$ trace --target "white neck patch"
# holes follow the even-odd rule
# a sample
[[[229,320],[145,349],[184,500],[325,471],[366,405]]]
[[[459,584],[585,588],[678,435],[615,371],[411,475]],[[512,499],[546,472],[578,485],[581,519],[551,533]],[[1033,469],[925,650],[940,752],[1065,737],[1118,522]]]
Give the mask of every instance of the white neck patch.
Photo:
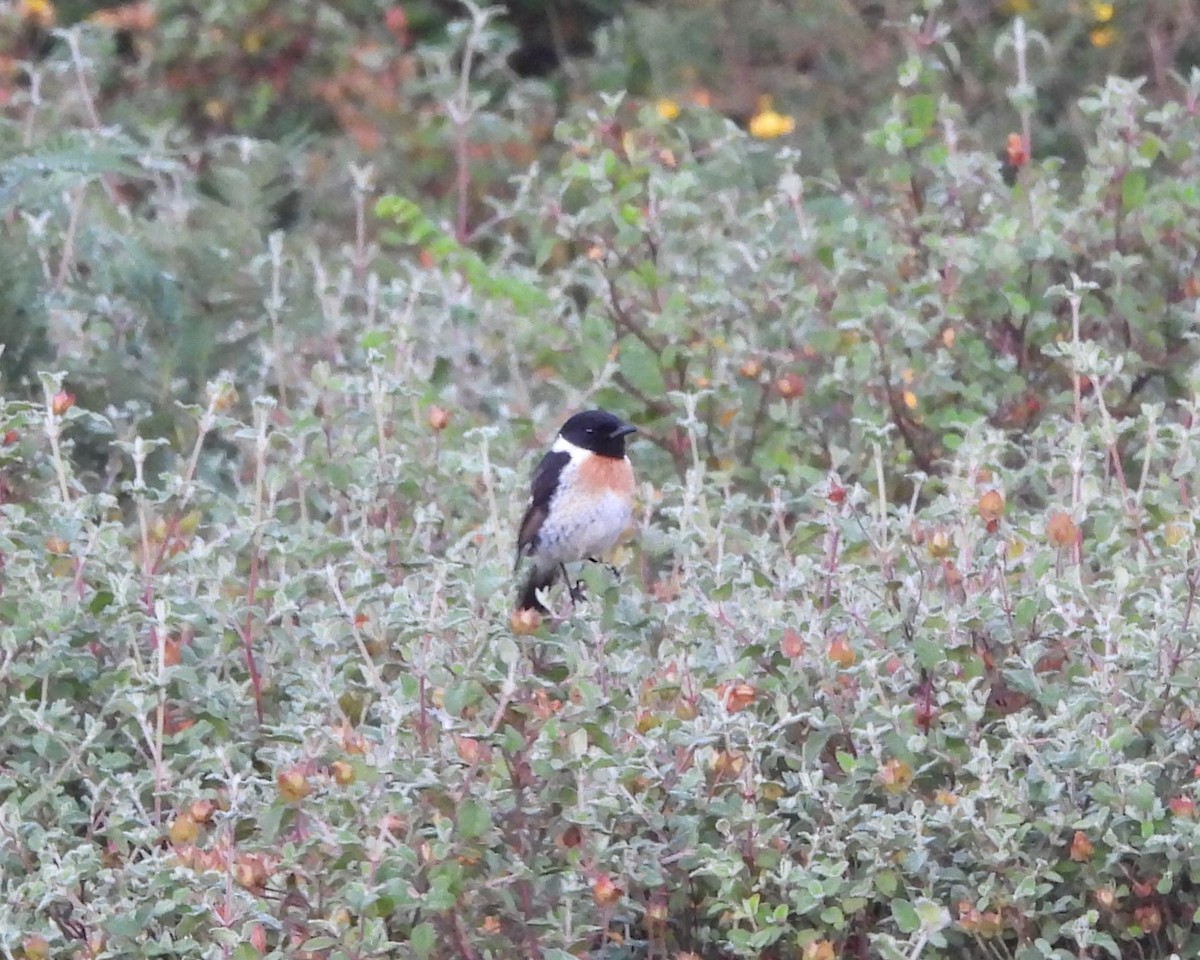
[[[583,448],[571,442],[560,435],[556,439],[552,447],[552,452],[567,452],[570,456],[572,462],[574,463],[589,456],[590,452]]]

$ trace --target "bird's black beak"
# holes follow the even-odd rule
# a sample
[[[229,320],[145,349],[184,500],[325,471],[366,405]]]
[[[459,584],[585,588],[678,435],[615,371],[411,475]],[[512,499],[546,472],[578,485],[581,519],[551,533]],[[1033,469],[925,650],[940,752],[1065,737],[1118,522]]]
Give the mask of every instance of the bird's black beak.
[[[610,439],[618,439],[637,432],[639,430],[636,426],[626,423],[616,428],[610,435]]]

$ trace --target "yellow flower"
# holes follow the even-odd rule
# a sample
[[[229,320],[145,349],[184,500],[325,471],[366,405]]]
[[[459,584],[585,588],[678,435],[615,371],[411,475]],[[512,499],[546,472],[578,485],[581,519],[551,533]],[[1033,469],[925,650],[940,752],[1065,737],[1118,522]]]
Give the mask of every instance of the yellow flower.
[[[1092,29],[1090,33],[1090,39],[1093,46],[1099,48],[1105,48],[1111,45],[1116,35],[1115,29],[1109,26],[1103,26]]]
[[[47,29],[54,26],[56,19],[56,13],[54,5],[48,0],[22,0],[20,11],[22,19]]]
[[[751,118],[749,125],[749,132],[757,139],[771,139],[790,134],[795,129],[795,120],[790,116],[781,114],[774,110],[769,96],[763,96],[759,100],[757,113]]]
[[[1110,22],[1113,18],[1114,14],[1114,4],[1106,2],[1097,2],[1097,0],[1093,0],[1091,7],[1093,19],[1096,23],[1102,24]]]
[[[906,407],[910,410],[916,410],[919,404],[918,398],[914,392],[910,390],[905,390],[903,393],[903,400]]]
[[[245,52],[251,55],[257,54],[262,49],[264,40],[262,33],[258,31],[250,31],[242,38],[242,47]]]
[[[668,98],[662,98],[656,102],[655,107],[659,117],[666,121],[674,121],[680,114],[680,107],[675,100]]]

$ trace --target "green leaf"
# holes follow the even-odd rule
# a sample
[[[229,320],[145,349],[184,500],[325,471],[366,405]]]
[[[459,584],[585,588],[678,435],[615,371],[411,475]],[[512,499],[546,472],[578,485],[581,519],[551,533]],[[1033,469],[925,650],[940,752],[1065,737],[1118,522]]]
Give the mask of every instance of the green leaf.
[[[895,899],[891,903],[893,917],[902,933],[911,934],[920,928],[920,919],[913,905],[905,899]]]
[[[841,930],[845,923],[845,917],[843,912],[838,906],[831,906],[826,908],[821,912],[820,917],[821,921],[828,926]]]
[[[882,870],[875,874],[874,881],[876,888],[886,897],[893,897],[899,886],[899,878],[897,873],[892,870]]]
[[[449,382],[452,371],[452,366],[450,361],[444,356],[438,356],[434,364],[434,366],[429,378],[429,385],[438,391]]]
[[[1140,782],[1131,787],[1128,794],[1129,801],[1138,812],[1145,814],[1153,811],[1155,800],[1155,792],[1153,784]]]
[[[360,339],[360,347],[365,351],[376,350],[385,346],[390,342],[390,334],[387,330],[381,329],[375,329],[365,332]]]
[[[491,825],[490,809],[481,802],[473,798],[468,798],[458,807],[457,823],[460,834],[465,838],[478,838],[488,831]]]
[[[1152,161],[1157,158],[1162,151],[1162,141],[1156,136],[1148,134],[1138,148],[1138,155],[1144,159]]]
[[[413,928],[410,937],[410,944],[418,957],[424,958],[432,955],[436,942],[437,937],[435,927],[428,922],[422,922]]]
[[[932,669],[938,666],[945,658],[945,648],[938,640],[925,637],[915,639],[914,649],[919,664],[927,669]]]
[[[936,103],[933,96],[929,94],[918,94],[909,98],[908,103],[909,117],[911,126],[923,132],[928,130],[933,124],[936,117]]]
[[[1147,189],[1147,179],[1145,170],[1130,170],[1122,180],[1122,208],[1127,212],[1137,209],[1143,202]]]
[[[644,342],[632,336],[627,336],[621,341],[620,358],[620,371],[639,392],[651,398],[658,398],[666,394],[666,384],[659,366],[659,358]]]

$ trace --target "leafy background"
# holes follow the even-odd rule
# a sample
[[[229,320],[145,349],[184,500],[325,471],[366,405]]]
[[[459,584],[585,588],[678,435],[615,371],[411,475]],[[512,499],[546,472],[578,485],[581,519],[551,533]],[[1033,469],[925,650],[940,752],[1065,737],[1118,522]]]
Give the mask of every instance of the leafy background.
[[[1197,697],[1196,323],[1200,312],[1200,33],[1193,5],[677,0],[638,4],[518,2],[490,11],[447,3],[20,3],[0,6],[0,699],[0,949],[6,957],[902,958],[1168,957],[1196,955]],[[511,617],[513,537],[531,465],[567,410],[602,404],[639,423],[637,533],[615,552],[621,579],[588,568],[589,602],[541,622]]]

